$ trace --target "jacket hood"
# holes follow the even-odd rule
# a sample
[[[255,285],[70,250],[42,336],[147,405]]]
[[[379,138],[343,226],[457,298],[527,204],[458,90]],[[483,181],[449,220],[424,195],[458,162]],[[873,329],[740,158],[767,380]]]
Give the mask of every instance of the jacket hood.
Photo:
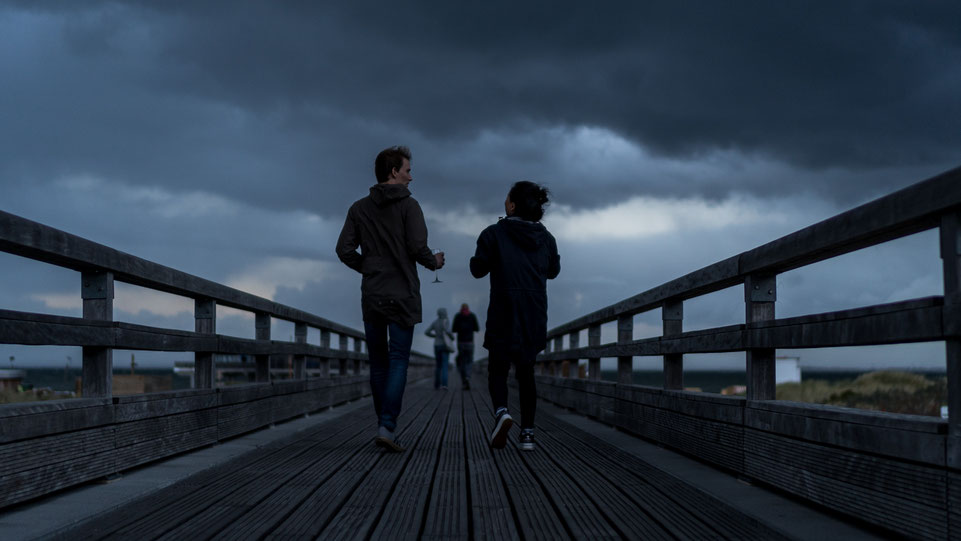
[[[519,218],[509,217],[499,221],[498,224],[506,229],[508,234],[520,247],[526,251],[530,251],[534,250],[540,245],[547,235],[547,229],[539,222],[530,222]]]
[[[445,308],[438,308],[437,313],[438,317],[442,319],[447,318],[447,312]]]
[[[412,194],[406,186],[399,184],[387,184],[386,182],[374,185],[370,189],[370,196],[373,201],[379,208],[408,197]]]

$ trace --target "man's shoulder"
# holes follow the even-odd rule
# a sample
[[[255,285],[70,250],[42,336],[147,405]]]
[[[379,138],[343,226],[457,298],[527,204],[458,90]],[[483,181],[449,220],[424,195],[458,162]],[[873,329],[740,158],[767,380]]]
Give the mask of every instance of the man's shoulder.
[[[397,204],[405,208],[412,207],[420,208],[419,202],[411,195],[397,201]]]
[[[370,195],[366,195],[355,201],[350,205],[348,212],[353,211],[361,207],[369,204],[373,204]]]

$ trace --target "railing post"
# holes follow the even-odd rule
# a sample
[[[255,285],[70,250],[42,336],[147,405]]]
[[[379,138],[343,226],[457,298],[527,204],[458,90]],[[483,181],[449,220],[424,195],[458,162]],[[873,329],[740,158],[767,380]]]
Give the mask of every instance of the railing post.
[[[84,319],[100,321],[113,321],[114,280],[112,272],[98,271],[83,271],[81,275],[81,289]],[[104,397],[108,398],[112,396],[112,348],[84,346],[82,350],[82,392],[84,397]]]
[[[330,377],[330,357],[325,357],[320,359],[319,360],[319,365],[320,377],[326,378]],[[330,349],[330,331],[325,329],[321,329],[320,347],[327,349]]]
[[[579,358],[572,358],[568,360],[567,372],[564,377],[577,378],[578,376],[578,372]],[[579,349],[579,331],[574,331],[569,334],[569,350]]]
[[[617,342],[619,345],[626,344],[633,341],[633,315],[622,315],[618,317],[617,328]],[[633,356],[618,356],[618,384],[633,384]]]
[[[589,327],[588,332],[588,347],[595,347],[600,346],[601,340],[601,328],[600,324],[594,324]],[[588,361],[588,377],[592,380],[600,380],[600,358],[591,357]]]
[[[775,348],[747,348],[746,353],[747,391],[747,400],[772,400],[776,398],[776,371]],[[750,330],[753,323],[775,319],[776,285],[776,275],[749,275],[745,281],[746,329]]]
[[[211,389],[215,387],[214,366],[214,354],[210,352],[194,352],[194,387],[200,389]],[[212,299],[198,297],[195,301],[195,332],[202,334],[216,334],[216,302]]]
[[[257,312],[255,315],[255,338],[258,340],[264,340],[269,341],[271,338],[271,318],[270,314],[263,312]],[[270,354],[259,354],[255,355],[256,369],[256,381],[263,383],[270,382],[271,375],[270,372]]]
[[[339,360],[339,375],[343,376],[347,375],[348,371],[348,359],[341,357]],[[343,334],[339,334],[339,349],[343,351],[348,351],[348,337]]]
[[[301,380],[307,379],[306,372],[307,357],[306,354],[298,354],[294,356],[294,379]],[[308,328],[306,323],[295,322],[295,343],[306,345],[307,341]]]
[[[355,359],[353,363],[354,364],[353,371],[354,375],[360,375],[362,372],[362,363],[361,359]],[[361,345],[362,346],[361,340],[355,337],[354,340],[354,352],[358,354],[362,353]]]
[[[945,334],[951,336],[945,340],[946,360],[948,420],[949,434],[952,440],[958,441],[958,445],[949,444],[949,465],[957,468],[961,463],[961,427],[961,213],[955,212],[942,216],[940,227],[940,250],[943,267],[944,293],[943,319],[942,323]]]
[[[549,370],[551,376],[560,376],[562,369],[562,364],[555,360],[556,361],[551,361]],[[557,352],[563,351],[563,335],[559,335],[554,338],[552,351]]]
[[[669,353],[663,355],[663,389],[683,390],[683,353]],[[675,336],[682,333],[683,315],[683,302],[679,300],[667,300],[662,306],[663,337]]]
[[[538,375],[546,375],[547,371],[547,361],[535,361],[535,370]],[[543,353],[547,354],[551,353],[551,339],[549,336],[546,341],[545,346]]]

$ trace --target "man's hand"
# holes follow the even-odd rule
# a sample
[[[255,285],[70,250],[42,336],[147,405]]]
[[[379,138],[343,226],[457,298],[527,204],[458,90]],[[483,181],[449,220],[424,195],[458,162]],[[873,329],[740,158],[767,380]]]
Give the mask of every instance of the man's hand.
[[[445,256],[444,252],[439,252],[435,254],[434,255],[436,263],[436,269],[442,269],[445,263]]]

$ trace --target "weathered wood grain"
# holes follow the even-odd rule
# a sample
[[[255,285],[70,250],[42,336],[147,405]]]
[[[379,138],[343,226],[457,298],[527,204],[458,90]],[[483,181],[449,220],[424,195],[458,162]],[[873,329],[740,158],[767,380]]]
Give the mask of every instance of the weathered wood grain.
[[[369,388],[364,377],[351,377],[337,380],[293,381],[212,389],[176,391],[99,399],[68,400],[0,406],[0,492],[6,492],[0,503],[1,507],[213,443],[278,422],[368,395]]]
[[[771,484],[795,494],[907,536],[934,539],[942,538],[948,528],[948,470],[946,465],[948,425],[941,419],[778,401],[751,401],[741,398],[616,384],[612,382],[583,382],[538,375],[538,393],[554,402],[752,479]]]

